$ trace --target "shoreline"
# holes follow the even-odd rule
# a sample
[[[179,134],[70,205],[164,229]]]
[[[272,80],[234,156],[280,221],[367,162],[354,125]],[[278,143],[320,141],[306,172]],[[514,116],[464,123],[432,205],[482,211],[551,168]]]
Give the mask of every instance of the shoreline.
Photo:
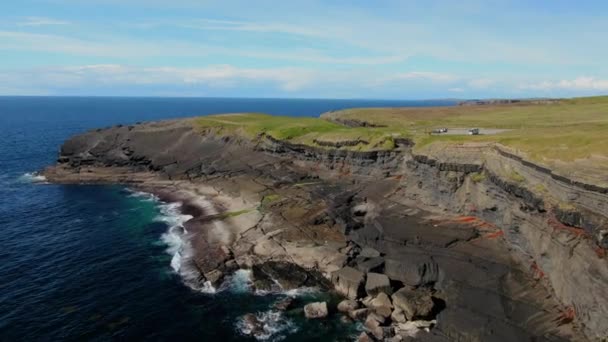
[[[473,150],[457,151],[445,163],[439,154],[425,159],[413,155],[409,145],[400,146],[399,152],[385,155],[364,153],[324,153],[274,141],[262,141],[260,145],[190,131],[180,123],[169,122],[165,132],[161,122],[130,129],[122,127],[87,134],[66,144],[62,151],[84,151],[62,156],[59,164],[45,172],[50,181],[70,183],[126,183],[140,189],[149,189],[167,200],[184,202],[183,212],[196,216],[184,224],[193,250],[192,263],[200,273],[199,281],[217,284],[238,269],[251,269],[255,288],[266,290],[280,284],[284,289],[301,287],[311,282],[335,289],[353,301],[343,316],[365,322],[368,337],[378,340],[391,336],[408,336],[406,330],[419,319],[439,320],[414,330],[424,337],[472,340],[476,338],[509,341],[515,336],[552,336],[559,340],[584,341],[577,321],[567,314],[568,309],[554,294],[559,293],[534,254],[536,247],[556,238],[554,234],[544,233],[544,204],[519,187],[507,182],[494,164],[479,164]],[[127,160],[114,160],[111,153],[91,155],[89,141],[100,141],[107,134],[114,140],[104,149],[125,151]],[[179,137],[177,145],[139,146],[153,136],[172,141]],[[426,304],[412,311],[407,305],[413,301]],[[512,231],[513,220],[517,220],[519,231]],[[482,171],[492,175],[487,178],[479,176]],[[584,253],[585,243],[576,247]],[[435,323],[434,329],[424,330]]]

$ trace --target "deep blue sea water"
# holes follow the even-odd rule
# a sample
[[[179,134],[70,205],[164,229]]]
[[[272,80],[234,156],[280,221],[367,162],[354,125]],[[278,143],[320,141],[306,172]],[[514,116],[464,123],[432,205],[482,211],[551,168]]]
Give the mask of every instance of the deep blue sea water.
[[[356,327],[334,320],[306,322],[298,314],[275,317],[268,311],[272,303],[284,295],[279,294],[262,296],[247,292],[244,279],[237,279],[230,283],[231,288],[216,294],[198,293],[185,286],[172,270],[167,231],[179,218],[173,207],[131,192],[119,186],[85,186],[40,184],[31,174],[54,162],[61,142],[74,134],[93,128],[152,120],[230,112],[259,112],[297,116],[317,116],[326,111],[352,107],[380,107],[450,105],[453,101],[314,100],[264,99],[165,98],[0,97],[0,341],[113,340],[142,340],[231,341],[256,340],[242,335],[238,323],[240,317],[247,312],[256,312],[272,321],[273,333],[268,340],[307,341],[348,341],[356,331]],[[325,298],[325,294],[310,293],[299,296],[301,302]]]

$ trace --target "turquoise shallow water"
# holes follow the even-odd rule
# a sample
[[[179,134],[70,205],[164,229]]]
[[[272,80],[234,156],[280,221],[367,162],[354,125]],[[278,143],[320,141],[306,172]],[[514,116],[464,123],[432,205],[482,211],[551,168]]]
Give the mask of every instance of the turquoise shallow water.
[[[129,98],[0,98],[0,340],[154,340],[239,341],[248,340],[239,332],[239,317],[253,311],[268,320],[271,332],[268,340],[311,341],[350,340],[356,332],[356,326],[341,324],[339,320],[307,321],[298,313],[288,312],[281,316],[268,311],[272,304],[285,294],[256,295],[247,290],[245,274],[232,282],[228,290],[213,295],[192,291],[171,268],[171,243],[166,234],[177,218],[171,208],[146,196],[138,196],[120,186],[75,186],[40,184],[29,174],[54,162],[61,142],[73,134],[89,129],[123,123],[224,112],[252,111],[279,114],[315,116],[327,110],[365,106],[443,105],[451,102],[358,101],[340,100],[179,99]],[[311,300],[329,299],[326,294],[308,293],[297,298],[300,304]]]

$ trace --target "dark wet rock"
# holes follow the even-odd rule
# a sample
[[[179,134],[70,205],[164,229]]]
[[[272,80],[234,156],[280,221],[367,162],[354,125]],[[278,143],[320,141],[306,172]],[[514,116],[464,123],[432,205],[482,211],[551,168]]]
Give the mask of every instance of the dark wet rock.
[[[382,292],[391,296],[392,292],[392,288],[390,283],[390,279],[385,274],[375,273],[367,273],[367,278],[365,286],[366,293],[371,296],[375,296]]]
[[[351,299],[357,299],[361,294],[363,289],[363,285],[365,280],[365,274],[351,267],[345,267],[341,269],[332,273],[332,282],[338,292]]]
[[[254,286],[259,290],[274,290],[277,285],[283,290],[289,290],[304,287],[319,287],[326,290],[330,285],[326,279],[316,271],[309,271],[297,265],[287,262],[273,261],[269,261],[262,264],[255,265],[251,268],[254,280]]]
[[[312,303],[305,305],[304,309],[305,317],[309,319],[314,319],[323,318],[327,317],[328,313],[327,303],[325,302],[314,302],[316,303]]]
[[[403,312],[407,320],[412,320],[418,318],[426,318],[433,312],[434,302],[429,291],[422,289],[415,290],[408,288],[403,288],[392,295],[393,305]]]
[[[354,300],[347,299],[342,301],[337,305],[337,310],[340,312],[347,313],[355,310],[359,308],[359,304],[358,302]]]
[[[359,256],[367,258],[375,258],[380,257],[380,252],[370,247],[365,247],[363,248],[362,248],[359,254]]]
[[[242,317],[244,327],[243,331],[249,335],[258,337],[265,334],[264,327],[264,323],[257,318],[255,314],[249,313]]]
[[[285,311],[289,309],[293,303],[294,299],[291,297],[287,297],[278,301],[273,304],[273,308],[280,311]]]

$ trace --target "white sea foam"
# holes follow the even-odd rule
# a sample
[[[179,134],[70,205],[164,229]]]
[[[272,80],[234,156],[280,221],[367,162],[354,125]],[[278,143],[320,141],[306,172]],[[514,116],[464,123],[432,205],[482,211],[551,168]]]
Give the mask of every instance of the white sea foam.
[[[251,292],[253,284],[252,279],[252,274],[251,270],[244,269],[240,269],[236,271],[230,276],[226,279],[220,288],[220,290],[226,290],[235,293],[242,293]]]
[[[254,314],[260,325],[259,330],[249,324],[246,320],[244,316],[237,320],[236,327],[241,334],[255,337],[258,340],[264,341],[268,340],[275,341],[280,341],[285,339],[287,335],[297,332],[297,326],[290,320],[284,317],[283,312],[272,310],[267,311]]]
[[[148,201],[158,202],[160,201],[158,197],[156,195],[149,193],[141,191],[131,190],[133,189],[128,189],[126,190],[130,193],[128,197],[132,197],[137,198],[141,200]]]
[[[47,181],[46,177],[37,173],[38,172],[34,172],[32,173],[28,172],[23,174],[23,175],[19,177],[19,181],[25,183],[46,183]]]
[[[156,221],[166,223],[169,227],[166,233],[162,234],[161,239],[167,246],[166,252],[172,256],[170,265],[173,271],[181,276],[185,284],[193,289],[207,293],[215,293],[216,289],[208,282],[201,284],[199,280],[201,274],[193,266],[192,258],[193,254],[192,248],[189,242],[188,233],[184,225],[189,220],[193,218],[191,215],[182,214],[180,210],[182,203],[163,203],[159,205],[161,214],[155,218]]]

